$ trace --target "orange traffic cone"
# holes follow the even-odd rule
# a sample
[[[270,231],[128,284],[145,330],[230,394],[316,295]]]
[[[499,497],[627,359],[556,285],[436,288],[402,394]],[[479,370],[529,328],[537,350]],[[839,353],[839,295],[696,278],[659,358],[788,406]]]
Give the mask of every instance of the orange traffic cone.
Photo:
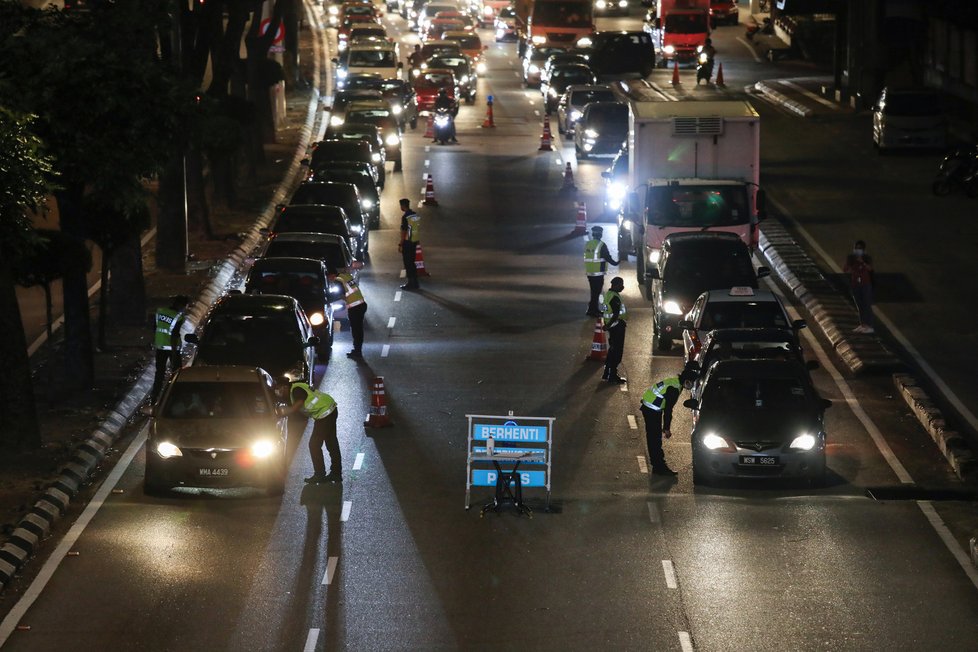
[[[681,83],[680,81],[678,63],[677,59],[674,63],[674,68],[672,78],[672,85],[678,85]]]
[[[430,206],[438,206],[438,202],[435,198],[432,175],[430,173],[426,175],[426,184],[424,190],[424,198],[422,204]]]
[[[493,103],[491,97],[487,101],[487,106],[486,117],[482,125],[482,128],[493,128],[495,127],[493,115]]]
[[[577,210],[576,223],[574,232],[578,234],[586,233],[587,227],[587,222],[586,203],[582,201],[583,202],[577,202]]]
[[[367,417],[364,422],[365,427],[376,428],[385,427],[393,425],[393,421],[388,413],[386,392],[383,377],[378,376],[373,379],[372,397]]]
[[[424,138],[434,138],[434,118],[433,114],[429,113],[426,126],[426,130],[424,134]]]
[[[565,168],[563,178],[563,185],[561,190],[576,190],[576,186],[574,182],[573,175],[570,162],[567,162]]]
[[[538,151],[552,151],[552,134],[550,126],[549,116],[544,115],[543,131]]]
[[[426,270],[423,254],[422,247],[419,242],[416,247],[415,260],[415,264],[417,276],[425,277],[429,277],[430,275]]]
[[[603,329],[602,321],[600,318],[596,321],[591,350],[587,359],[599,361],[605,361],[607,356],[608,348],[607,334]]]
[[[721,87],[725,86],[723,75],[722,61],[719,65],[715,83],[717,86]]]

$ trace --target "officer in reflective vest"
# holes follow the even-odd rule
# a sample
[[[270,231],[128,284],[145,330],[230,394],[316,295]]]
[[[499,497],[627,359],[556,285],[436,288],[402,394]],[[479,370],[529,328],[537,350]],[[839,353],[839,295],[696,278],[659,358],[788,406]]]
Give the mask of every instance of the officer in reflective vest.
[[[297,382],[290,385],[291,408],[286,411],[290,413],[300,412],[315,421],[308,445],[314,471],[312,476],[304,479],[305,483],[342,482],[341,457],[337,434],[338,407],[335,401],[329,394],[312,389],[307,383]],[[330,457],[330,474],[325,473],[325,462],[322,450],[324,443]]]
[[[170,306],[166,308],[161,308],[156,312],[155,321],[154,347],[156,353],[154,382],[151,395],[151,401],[156,401],[163,387],[169,365],[175,370],[181,366],[181,330],[185,321],[184,311],[189,303],[188,297],[181,295],[172,297]]]
[[[603,330],[608,331],[608,350],[606,358],[606,363],[602,379],[612,383],[625,383],[626,379],[618,375],[618,366],[622,359],[626,328],[626,309],[619,294],[624,288],[624,280],[620,277],[614,277],[611,282],[609,290],[602,299]]]
[[[644,418],[649,462],[653,473],[661,475],[672,476],[678,475],[666,463],[662,446],[662,437],[671,438],[670,428],[673,410],[683,388],[692,386],[692,373],[684,371],[677,377],[669,377],[659,381],[646,390],[642,396],[640,408]]]
[[[598,307],[599,300],[603,287],[603,283],[607,263],[618,267],[619,261],[613,259],[606,245],[601,239],[603,232],[603,228],[595,225],[591,230],[592,238],[585,243],[584,254],[584,261],[585,271],[590,287],[590,298],[587,311],[588,316],[597,317],[601,316]]]
[[[343,291],[353,342],[353,348],[346,356],[355,359],[362,359],[362,349],[364,333],[364,322],[367,305],[356,280],[350,269],[345,269],[335,276],[340,283]]]
[[[415,262],[417,247],[420,241],[420,216],[410,208],[410,200],[403,197],[400,201],[400,207],[403,211],[400,229],[402,237],[397,249],[401,252],[407,282],[399,287],[406,290],[414,290],[419,288],[417,269]]]

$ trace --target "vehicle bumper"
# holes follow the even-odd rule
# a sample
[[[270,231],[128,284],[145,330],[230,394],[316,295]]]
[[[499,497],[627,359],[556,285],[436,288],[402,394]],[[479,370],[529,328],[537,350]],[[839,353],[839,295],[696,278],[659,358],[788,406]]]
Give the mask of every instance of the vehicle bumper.
[[[589,139],[582,139],[581,146],[582,151],[591,156],[613,156],[617,154],[621,148],[621,141],[606,140],[599,138],[592,141]]]
[[[255,460],[247,449],[217,452],[217,458],[212,458],[210,452],[186,449],[181,456],[164,459],[151,450],[147,450],[145,483],[157,487],[169,487],[223,488],[247,486],[266,487],[280,479],[284,463],[284,451],[280,451],[265,459]]]
[[[739,449],[735,452],[711,451],[697,444],[694,451],[693,462],[697,474],[705,477],[726,478],[801,478],[816,479],[823,476],[825,468],[825,449],[802,452],[785,452],[781,450],[771,450],[760,453],[751,449]],[[745,455],[759,460],[757,464],[742,464],[741,459]],[[778,464],[760,464],[760,458],[776,458]]]

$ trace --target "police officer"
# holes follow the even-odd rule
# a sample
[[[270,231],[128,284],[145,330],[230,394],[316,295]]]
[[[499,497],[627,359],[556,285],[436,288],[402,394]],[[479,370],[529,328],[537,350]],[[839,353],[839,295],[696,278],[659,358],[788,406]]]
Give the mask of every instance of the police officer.
[[[400,228],[401,234],[401,240],[398,246],[398,251],[402,253],[402,256],[407,282],[399,287],[405,290],[414,290],[419,289],[417,270],[415,260],[417,247],[420,241],[420,216],[410,208],[410,200],[403,197],[400,201],[400,206],[403,212]]]
[[[598,309],[599,298],[603,289],[603,283],[607,263],[618,267],[619,261],[613,259],[606,245],[601,239],[603,232],[603,228],[599,226],[592,226],[591,231],[592,238],[585,243],[584,254],[584,261],[585,271],[590,288],[590,298],[586,315],[598,318],[601,314]]]
[[[640,408],[644,418],[649,462],[655,474],[670,476],[678,475],[666,463],[662,446],[662,437],[671,438],[670,429],[673,409],[684,387],[688,388],[692,386],[693,374],[684,370],[678,377],[673,376],[661,380],[646,390],[642,396]]]
[[[608,349],[605,368],[602,379],[617,384],[625,383],[626,379],[618,375],[618,366],[622,359],[626,328],[626,309],[620,296],[624,288],[624,280],[620,277],[615,277],[611,280],[609,291],[605,293],[602,302],[603,330],[608,331]]]
[[[357,281],[350,270],[345,268],[336,275],[336,279],[341,285],[343,291],[353,342],[353,349],[346,355],[350,358],[362,359],[362,350],[364,330],[364,322],[367,305]]]
[[[181,366],[181,330],[186,318],[184,312],[189,302],[188,296],[177,295],[172,298],[169,308],[160,308],[155,314],[155,327],[154,346],[156,354],[154,382],[151,395],[152,402],[156,402],[162,389],[167,372],[168,364],[175,370]]]
[[[304,483],[342,482],[341,457],[337,434],[338,407],[335,401],[329,394],[312,389],[307,383],[297,382],[290,385],[290,397],[293,405],[286,412],[291,413],[300,412],[315,421],[308,445],[314,471],[313,475],[304,479]],[[329,454],[331,468],[328,476],[325,471],[325,464],[322,448],[324,443]]]

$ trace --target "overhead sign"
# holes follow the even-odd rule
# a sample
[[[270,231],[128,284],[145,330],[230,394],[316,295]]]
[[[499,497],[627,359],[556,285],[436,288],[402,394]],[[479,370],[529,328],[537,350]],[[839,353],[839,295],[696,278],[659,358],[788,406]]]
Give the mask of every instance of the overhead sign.
[[[515,485],[517,475],[522,488],[540,488],[546,490],[548,508],[551,494],[551,460],[554,417],[524,417],[511,415],[505,416],[481,415],[466,415],[468,420],[468,435],[465,508],[470,508],[471,487],[496,487],[500,480],[500,474],[514,473],[514,477],[510,479],[510,486]]]

